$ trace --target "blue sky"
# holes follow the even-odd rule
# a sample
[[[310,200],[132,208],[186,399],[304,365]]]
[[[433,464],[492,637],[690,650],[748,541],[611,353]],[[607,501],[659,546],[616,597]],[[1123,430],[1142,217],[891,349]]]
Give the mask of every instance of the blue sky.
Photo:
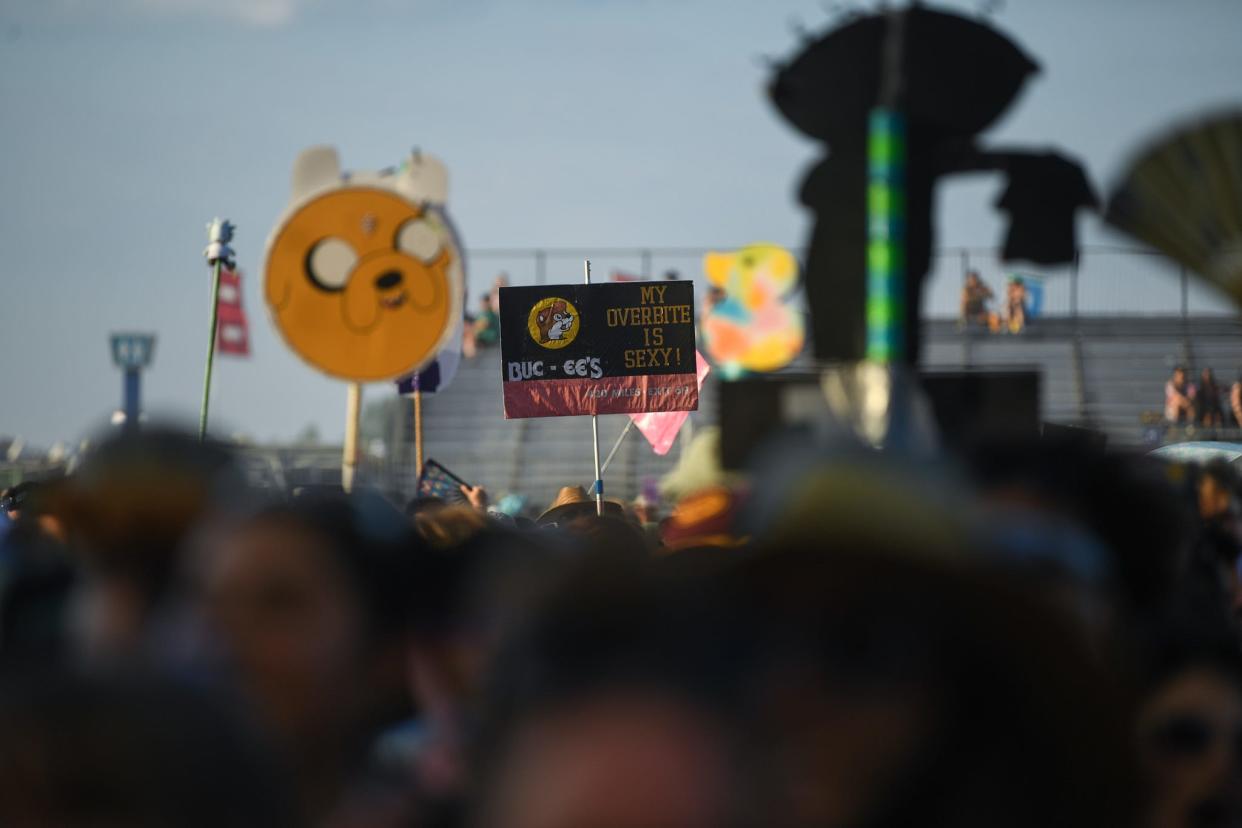
[[[739,245],[757,239],[800,245],[808,220],[792,197],[802,173],[821,151],[784,124],[763,97],[764,57],[788,56],[797,46],[792,20],[816,30],[830,21],[816,0],[512,1],[485,0],[0,0],[0,345],[0,432],[41,444],[78,439],[100,425],[119,403],[120,379],[106,351],[109,331],[133,328],[158,333],[157,357],[144,385],[149,411],[195,419],[206,344],[208,272],[201,258],[207,220],[221,214],[235,221],[255,357],[247,361],[218,359],[212,406],[213,430],[265,440],[289,436],[311,422],[329,439],[342,431],[345,387],[313,372],[285,349],[267,321],[259,281],[264,241],[287,196],[289,169],[298,150],[315,143],[335,144],[347,168],[372,169],[393,164],[414,144],[445,159],[451,174],[450,207],[469,248]],[[1045,67],[987,141],[1062,146],[1084,159],[1097,186],[1109,182],[1139,142],[1177,117],[1242,99],[1242,4],[1232,0],[1011,0],[993,19]],[[952,183],[941,190],[940,243],[986,247],[998,241],[1002,226],[989,206],[998,184],[985,178]],[[494,276],[496,262],[471,262],[476,294]],[[558,261],[553,280],[577,281],[578,264]],[[1086,240],[1123,242],[1086,220]],[[371,386],[367,399],[391,393],[385,386]]]

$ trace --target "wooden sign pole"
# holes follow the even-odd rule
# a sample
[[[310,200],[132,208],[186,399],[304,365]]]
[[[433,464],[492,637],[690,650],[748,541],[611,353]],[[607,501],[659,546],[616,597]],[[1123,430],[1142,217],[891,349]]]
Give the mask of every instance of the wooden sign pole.
[[[416,388],[413,395],[414,401],[414,420],[416,463],[416,473],[417,477],[421,478],[423,467],[423,433],[422,410],[422,400],[421,389]]]
[[[347,387],[347,417],[344,444],[342,470],[342,488],[347,492],[352,491],[357,468],[358,452],[358,437],[360,417],[361,397],[361,385],[356,382],[350,382]]]

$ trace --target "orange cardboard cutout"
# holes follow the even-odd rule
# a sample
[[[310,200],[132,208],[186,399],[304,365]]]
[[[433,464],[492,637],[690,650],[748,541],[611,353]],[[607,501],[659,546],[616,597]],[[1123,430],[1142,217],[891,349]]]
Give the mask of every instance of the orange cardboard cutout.
[[[461,277],[460,256],[444,223],[419,200],[420,183],[409,173],[340,177],[334,150],[317,147],[303,152],[294,168],[294,201],[269,238],[266,262],[265,294],[275,325],[289,346],[311,365],[332,376],[358,382],[388,380],[417,369],[430,360],[452,333],[452,323],[461,313]]]

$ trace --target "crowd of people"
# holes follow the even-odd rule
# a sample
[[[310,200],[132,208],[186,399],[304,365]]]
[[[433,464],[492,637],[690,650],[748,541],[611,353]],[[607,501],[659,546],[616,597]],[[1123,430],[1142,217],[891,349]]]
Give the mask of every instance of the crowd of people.
[[[1164,404],[1164,418],[1170,424],[1180,426],[1196,426],[1205,428],[1242,427],[1242,372],[1226,393],[1217,380],[1211,368],[1203,367],[1197,383],[1189,381],[1186,366],[1177,365],[1165,385]]]
[[[249,487],[227,449],[170,431],[150,430],[101,443],[71,475],[6,490],[0,557],[0,824],[8,826],[463,826],[529,828],[696,826],[1206,826],[1242,824],[1242,580],[1239,576],[1239,482],[1229,466],[1183,467],[1060,441],[980,446],[954,461],[907,460],[839,446],[818,454],[801,439],[743,477],[708,466],[663,488],[664,503],[596,503],[578,487],[565,487],[542,513],[517,518],[489,509],[487,491],[465,487],[461,503],[325,488],[283,492]]]

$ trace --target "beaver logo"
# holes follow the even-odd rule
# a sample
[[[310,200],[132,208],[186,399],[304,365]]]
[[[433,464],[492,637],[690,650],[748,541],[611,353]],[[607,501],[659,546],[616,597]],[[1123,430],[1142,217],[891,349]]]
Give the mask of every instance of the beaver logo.
[[[399,173],[341,176],[335,150],[315,147],[302,153],[295,164],[293,204],[270,237],[267,250],[265,295],[276,326],[293,351],[324,372],[353,382],[386,380],[417,369],[430,360],[452,335],[452,322],[461,316],[461,258],[450,231],[433,208],[428,207],[416,169],[406,167]]]
[[[528,329],[534,341],[545,348],[558,349],[569,345],[577,336],[580,326],[580,319],[577,309],[567,300],[557,297],[548,297],[536,303],[531,309],[528,320]]]

